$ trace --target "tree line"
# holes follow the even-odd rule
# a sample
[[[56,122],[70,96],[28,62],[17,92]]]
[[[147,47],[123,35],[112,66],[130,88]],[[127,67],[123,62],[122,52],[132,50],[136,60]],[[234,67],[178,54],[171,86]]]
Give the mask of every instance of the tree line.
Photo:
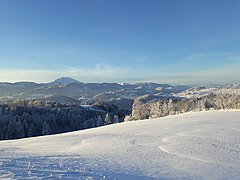
[[[220,94],[210,94],[206,96],[202,97],[194,98],[186,99],[188,98],[177,98],[161,99],[153,101],[147,102],[142,98],[136,99],[134,102],[132,112],[130,116],[125,116],[125,121],[137,120],[155,118],[163,117],[169,115],[173,115],[186,112],[195,111],[206,111],[212,109],[216,110],[225,109],[240,109],[240,95],[237,94],[239,93],[222,93]]]
[[[2,140],[23,138],[44,135],[54,134],[73,131],[102,126],[123,121],[124,116],[121,114],[119,115],[117,109],[109,104],[101,104],[97,106],[99,107],[86,108],[76,105],[65,105],[57,103],[51,102],[43,102],[35,100],[26,100],[24,101],[11,101],[1,104],[0,105],[0,139]]]

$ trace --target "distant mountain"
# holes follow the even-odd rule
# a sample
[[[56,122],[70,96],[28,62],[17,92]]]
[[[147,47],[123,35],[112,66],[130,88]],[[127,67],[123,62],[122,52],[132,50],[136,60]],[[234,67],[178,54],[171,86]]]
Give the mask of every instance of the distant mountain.
[[[44,101],[55,101],[61,103],[86,104],[93,104],[99,102],[106,102],[111,103],[117,105],[121,109],[130,109],[134,99],[146,95],[156,95],[160,97],[170,97],[173,93],[177,94],[191,87],[185,86],[172,86],[167,84],[147,83],[138,83],[134,84],[122,83],[83,83],[77,80],[67,77],[62,77],[52,82],[39,84],[32,82],[3,83],[0,83],[0,101],[4,102],[9,100],[16,99],[20,100],[29,99],[38,99]]]
[[[61,77],[49,83],[44,83],[40,84],[32,82],[22,82],[10,83],[4,82],[0,83],[0,102],[6,102],[10,100],[24,100],[35,99],[43,101],[56,102],[63,104],[69,104],[82,105],[84,104],[93,105],[99,102],[104,102],[112,104],[118,107],[118,110],[124,110],[131,111],[134,100],[142,101],[143,103],[156,101],[160,99],[179,98],[193,98],[202,97],[211,94],[218,94],[225,93],[240,92],[240,85],[232,85],[220,86],[212,85],[197,87],[193,87],[182,85],[172,86],[168,84],[148,83],[131,83],[133,84],[125,83],[84,83],[69,77]]]
[[[59,86],[64,85],[65,85],[65,86],[69,84],[76,83],[81,83],[81,82],[72,78],[66,77],[63,77],[59,78],[54,81],[48,84]]]

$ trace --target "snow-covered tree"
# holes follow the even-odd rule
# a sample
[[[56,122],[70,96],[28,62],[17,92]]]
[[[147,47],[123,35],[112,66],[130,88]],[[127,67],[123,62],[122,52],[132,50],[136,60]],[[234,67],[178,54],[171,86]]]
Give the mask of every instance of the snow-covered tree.
[[[8,131],[6,133],[6,138],[9,139],[14,139],[26,137],[25,136],[24,128],[20,120],[16,117],[16,118],[11,120],[8,125]]]
[[[124,117],[124,121],[127,122],[132,120],[132,119],[131,115],[127,115]]]
[[[104,124],[104,122],[101,116],[98,116],[97,123],[97,127],[105,125]]]
[[[116,114],[115,116],[114,114],[113,123],[118,123],[119,122],[119,118]]]
[[[3,119],[4,118],[0,117],[0,139],[4,139],[5,131],[6,131],[5,128],[7,127],[4,126]]]
[[[104,119],[106,125],[113,123],[112,122],[111,118],[108,112],[105,117],[105,121]]]
[[[42,131],[42,135],[47,135],[51,134],[51,129],[49,123],[46,121],[44,121]]]

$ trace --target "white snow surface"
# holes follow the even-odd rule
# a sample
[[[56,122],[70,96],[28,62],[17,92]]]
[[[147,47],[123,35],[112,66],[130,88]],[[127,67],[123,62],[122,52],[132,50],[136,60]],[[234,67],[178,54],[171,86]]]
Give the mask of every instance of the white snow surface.
[[[97,128],[55,135],[38,137],[16,140],[0,141],[0,179],[239,179],[240,175],[240,110],[223,110],[221,111],[194,112],[156,119],[128,122]]]
[[[238,87],[226,87],[222,88],[212,87],[204,87],[202,88],[191,88],[176,94],[174,94],[174,96],[179,97],[191,98],[202,97],[211,94],[234,94],[239,95],[240,93],[240,88]]]

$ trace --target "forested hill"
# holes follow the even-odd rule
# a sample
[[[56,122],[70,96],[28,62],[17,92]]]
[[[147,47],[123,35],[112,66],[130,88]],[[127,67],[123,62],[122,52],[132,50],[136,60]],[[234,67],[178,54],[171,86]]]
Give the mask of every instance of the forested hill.
[[[134,101],[132,113],[131,115],[125,118],[126,121],[133,120],[147,119],[156,118],[187,112],[196,111],[194,112],[201,111],[206,111],[212,109],[212,110],[233,109],[240,109],[240,97],[239,93],[233,93],[210,94],[201,97],[183,98],[176,98],[156,99],[152,99],[155,97],[145,96],[138,98]]]
[[[94,106],[90,106],[84,107],[76,105],[65,105],[57,103],[49,102],[44,102],[33,100],[26,101],[10,101],[6,103],[0,105],[0,140],[9,139],[13,139],[29,137],[52,134],[54,134],[72,131],[90,128],[119,122],[123,120],[123,115],[118,113],[117,108],[113,105],[104,103]]]

